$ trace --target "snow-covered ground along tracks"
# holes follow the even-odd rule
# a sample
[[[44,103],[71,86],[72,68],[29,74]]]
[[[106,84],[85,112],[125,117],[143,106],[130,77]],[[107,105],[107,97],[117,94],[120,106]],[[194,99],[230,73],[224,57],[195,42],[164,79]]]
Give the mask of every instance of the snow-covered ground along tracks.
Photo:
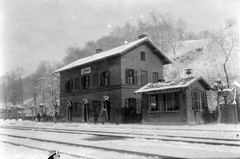
[[[238,136],[239,134],[238,128],[227,129],[230,127],[223,125],[224,129],[217,127],[213,129],[214,125],[210,128],[189,127],[152,126],[136,125],[111,125],[113,124],[103,125],[76,124],[58,123],[60,124],[49,123],[37,123],[25,122],[21,123],[15,122],[10,123],[1,125],[5,127],[0,129],[1,134],[0,139],[8,142],[13,141],[21,143],[27,141],[33,145],[45,145],[42,143],[54,144],[58,144],[54,146],[61,152],[61,147],[64,147],[68,149],[74,150],[74,146],[77,153],[82,148],[92,150],[87,155],[92,157],[96,157],[93,152],[98,152],[97,158],[112,158],[110,156],[114,156],[113,158],[140,158],[152,157],[156,156],[160,158],[170,157],[191,158],[228,158],[232,157],[237,158],[240,156],[240,141]],[[114,153],[107,157],[103,155],[106,155],[110,153]],[[68,153],[70,152],[62,151],[64,152]],[[39,142],[38,144],[34,142]],[[87,152],[86,150],[82,152]]]
[[[236,131],[223,131],[225,132],[217,131],[209,131],[211,130],[199,132],[199,130],[179,130],[181,129],[175,130],[157,130],[151,129],[147,131],[146,130],[136,129],[134,131],[130,129],[125,129],[121,130],[121,128],[114,130],[110,127],[106,127],[89,129],[84,128],[72,129],[67,129],[55,128],[47,127],[49,128],[44,127],[12,126],[2,126],[1,128],[9,129],[26,130],[30,130],[46,132],[64,133],[75,134],[84,134],[100,136],[120,138],[141,138],[153,140],[172,141],[178,141],[192,143],[200,143],[217,145],[234,146],[240,146],[240,138],[238,137],[239,133]]]

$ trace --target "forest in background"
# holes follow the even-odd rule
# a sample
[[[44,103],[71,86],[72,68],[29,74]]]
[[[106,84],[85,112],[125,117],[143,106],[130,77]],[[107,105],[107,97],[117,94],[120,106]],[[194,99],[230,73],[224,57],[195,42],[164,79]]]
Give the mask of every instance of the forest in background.
[[[188,31],[187,24],[183,18],[178,18],[174,17],[169,13],[159,13],[154,11],[148,14],[150,15],[146,21],[138,21],[136,26],[129,23],[113,28],[109,34],[95,41],[90,41],[80,48],[76,43],[66,49],[66,56],[61,62],[45,61],[39,62],[37,70],[32,74],[24,77],[24,70],[21,68],[17,68],[7,73],[1,77],[0,93],[0,97],[3,108],[8,108],[22,107],[26,108],[33,107],[38,107],[41,102],[45,102],[48,107],[52,107],[54,102],[59,99],[60,84],[59,77],[53,76],[52,72],[57,69],[81,58],[95,54],[95,49],[100,48],[105,51],[135,40],[139,34],[146,33],[163,52],[172,59],[173,65],[166,66],[164,69],[164,78],[171,80],[176,78],[183,77],[184,69],[189,68],[194,69],[194,73],[198,75],[202,75],[211,82],[220,77],[230,88],[232,81],[240,79],[239,58],[237,58],[239,50],[239,34],[237,29],[237,23],[235,19],[226,19],[226,26],[218,30],[204,30],[196,34],[196,33]]]

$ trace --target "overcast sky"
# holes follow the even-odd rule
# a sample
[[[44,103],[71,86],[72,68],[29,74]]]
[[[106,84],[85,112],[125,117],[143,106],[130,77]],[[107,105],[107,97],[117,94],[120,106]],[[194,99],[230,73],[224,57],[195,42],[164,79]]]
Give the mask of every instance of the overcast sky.
[[[22,67],[25,71],[25,75],[32,73],[36,70],[38,63],[43,60],[48,60],[61,61],[66,54],[66,48],[75,44],[81,47],[88,41],[98,39],[105,35],[109,34],[113,27],[122,26],[127,22],[134,24],[140,19],[144,20],[148,18],[151,11],[155,11],[164,13],[168,12],[177,18],[181,17],[186,21],[188,29],[196,33],[206,29],[210,30],[219,29],[223,26],[226,18],[234,18],[239,19],[240,11],[240,0],[0,0],[0,75],[17,67]]]

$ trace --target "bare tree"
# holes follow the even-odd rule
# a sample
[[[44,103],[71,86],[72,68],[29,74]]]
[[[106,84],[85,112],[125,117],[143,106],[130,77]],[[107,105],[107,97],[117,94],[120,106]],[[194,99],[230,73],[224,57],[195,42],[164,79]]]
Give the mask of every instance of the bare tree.
[[[184,35],[186,28],[186,22],[181,18],[179,18],[176,24],[176,31],[178,36],[178,40],[184,40]]]
[[[177,41],[177,37],[176,32],[175,23],[174,19],[172,15],[168,13],[158,13],[153,11],[153,12],[150,13],[150,18],[151,16],[153,35],[153,39],[161,49],[162,51],[167,52],[168,50],[168,49],[169,44],[172,48],[175,55],[175,49],[174,42]]]
[[[8,109],[9,102],[10,103],[12,104],[12,106],[16,106],[18,104],[23,105],[23,84],[22,80],[23,70],[22,68],[18,68],[15,70],[10,71],[12,72],[7,72],[2,78],[2,94],[4,101],[6,109]]]
[[[223,55],[224,59],[223,63],[222,64],[225,75],[226,80],[228,89],[229,87],[229,77],[227,67],[228,62],[230,57],[234,51],[238,46],[239,42],[239,35],[237,31],[234,30],[236,29],[231,27],[223,30],[220,30],[216,35],[212,34],[212,43],[216,46],[218,50],[217,51]]]
[[[3,77],[2,75],[1,82],[2,87],[1,92],[3,94],[1,94],[4,101],[5,107],[7,110],[8,108],[9,99],[10,93],[10,81],[11,81],[10,77],[10,73],[8,71]]]

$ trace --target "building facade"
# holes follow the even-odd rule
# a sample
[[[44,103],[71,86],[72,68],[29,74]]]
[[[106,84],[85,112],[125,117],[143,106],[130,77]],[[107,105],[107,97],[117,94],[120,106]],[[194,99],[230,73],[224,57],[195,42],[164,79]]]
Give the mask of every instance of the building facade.
[[[107,51],[98,53],[94,55],[84,58],[78,60],[55,71],[54,74],[60,73],[60,112],[61,120],[71,122],[89,122],[93,121],[93,112],[97,112],[99,115],[103,106],[103,96],[108,96],[110,99],[107,105],[108,119],[109,122],[114,122],[116,115],[116,111],[120,112],[120,117],[123,122],[139,122],[141,119],[141,94],[134,94],[135,91],[149,82],[156,82],[159,78],[163,78],[163,65],[170,64],[171,62],[169,58],[147,37],[144,37],[132,42]],[[89,102],[85,105],[82,101],[87,98]]]
[[[173,81],[150,83],[144,86],[134,93],[141,93],[143,102],[142,107],[142,120],[144,124],[150,124],[173,125],[188,125],[203,124],[204,120],[202,115],[204,108],[208,106],[207,99],[207,91],[211,89],[211,85],[201,76],[194,77],[190,77],[179,79]]]

